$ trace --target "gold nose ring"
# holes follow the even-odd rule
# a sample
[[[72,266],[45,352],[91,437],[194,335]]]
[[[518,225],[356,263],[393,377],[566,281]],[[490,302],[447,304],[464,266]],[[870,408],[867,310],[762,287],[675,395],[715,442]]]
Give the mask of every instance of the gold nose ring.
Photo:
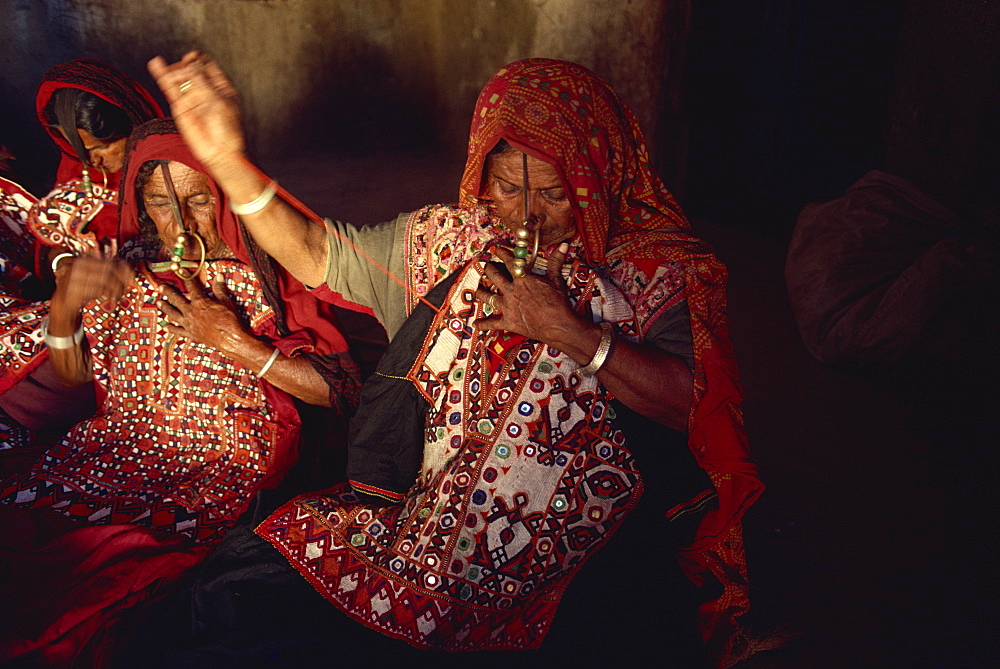
[[[537,225],[534,231],[533,248],[529,250],[529,239],[533,235],[529,227],[530,221],[528,194],[528,179],[527,154],[522,154],[523,162],[522,161],[523,175],[522,194],[524,205],[524,217],[522,225],[515,232],[516,239],[513,251],[515,258],[513,262],[512,274],[516,277],[523,277],[530,271],[534,264],[539,250],[540,234]]]

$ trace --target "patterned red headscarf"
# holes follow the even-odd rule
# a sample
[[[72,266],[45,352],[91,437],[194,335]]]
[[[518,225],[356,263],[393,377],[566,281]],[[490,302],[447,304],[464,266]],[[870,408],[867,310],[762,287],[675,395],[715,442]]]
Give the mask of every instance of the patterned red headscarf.
[[[80,59],[53,66],[45,75],[36,95],[36,114],[39,121],[59,148],[63,155],[58,169],[55,183],[60,184],[81,176],[82,166],[73,148],[57,129],[49,126],[44,111],[55,91],[64,88],[74,88],[88,92],[122,109],[132,122],[133,127],[151,119],[164,116],[161,108],[147,90],[128,76],[101,62],[87,59]],[[109,175],[109,188],[114,188],[118,178]]]
[[[530,59],[514,62],[494,74],[481,92],[472,121],[467,163],[460,189],[460,203],[467,205],[479,199],[485,184],[481,183],[486,155],[502,138],[518,149],[556,167],[572,201],[589,263],[599,265],[612,256],[636,258],[626,250],[637,233],[668,230],[679,232],[691,227],[676,201],[650,167],[647,148],[636,119],[608,85],[590,71],[574,63],[544,59]]]
[[[657,267],[669,262],[683,267],[695,362],[695,387],[689,423],[689,445],[701,466],[709,473],[719,495],[719,508],[705,516],[693,545],[680,553],[682,565],[695,583],[707,583],[711,574],[724,585],[723,595],[702,607],[702,633],[717,648],[730,646],[735,627],[734,619],[748,609],[745,559],[742,544],[741,517],[764,488],[750,459],[741,410],[742,390],[729,336],[725,295],[726,271],[709,246],[688,233],[690,226],[679,205],[650,166],[646,144],[635,117],[603,80],[578,64],[547,59],[525,59],[503,67],[487,83],[479,97],[472,120],[467,162],[460,188],[460,203],[469,208],[488,203],[482,181],[487,154],[502,138],[518,150],[555,166],[573,203],[587,262],[595,267],[623,260],[635,264],[648,280],[619,286],[638,310],[647,296],[636,284],[654,289]],[[639,319],[643,330],[658,314],[647,314]]]

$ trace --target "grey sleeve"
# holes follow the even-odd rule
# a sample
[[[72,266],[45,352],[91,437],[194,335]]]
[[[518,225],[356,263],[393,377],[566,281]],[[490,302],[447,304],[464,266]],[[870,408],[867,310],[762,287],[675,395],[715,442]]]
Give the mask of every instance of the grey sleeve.
[[[396,219],[375,225],[359,227],[337,221],[327,221],[335,233],[328,232],[329,253],[326,274],[326,283],[329,289],[348,300],[371,308],[377,319],[385,326],[390,341],[405,319],[405,295],[404,288],[368,259],[361,251],[401,280],[405,280],[404,271],[404,243],[405,225],[408,214],[400,214]]]
[[[651,325],[644,339],[644,343],[663,351],[678,356],[684,360],[690,369],[694,369],[693,347],[688,307],[685,300],[670,308],[658,317]]]

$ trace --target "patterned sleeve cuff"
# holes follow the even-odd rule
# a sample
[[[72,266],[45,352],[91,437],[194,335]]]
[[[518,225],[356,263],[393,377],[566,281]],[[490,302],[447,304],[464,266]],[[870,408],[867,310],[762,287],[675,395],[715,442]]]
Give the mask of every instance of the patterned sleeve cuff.
[[[404,498],[404,494],[381,488],[353,480],[348,480],[354,491],[365,498],[376,498],[371,501],[380,501],[384,503],[396,504],[401,502]]]

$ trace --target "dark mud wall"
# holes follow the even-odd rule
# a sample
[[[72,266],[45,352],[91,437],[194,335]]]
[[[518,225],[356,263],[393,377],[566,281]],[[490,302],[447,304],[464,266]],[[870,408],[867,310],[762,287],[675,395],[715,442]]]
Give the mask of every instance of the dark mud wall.
[[[635,112],[655,145],[667,147],[657,156],[668,178],[679,177],[685,143],[680,113],[680,85],[690,0],[246,0],[6,0],[0,4],[2,78],[1,82],[0,141],[19,155],[14,172],[35,189],[46,186],[56,156],[33,119],[34,90],[49,66],[71,58],[90,57],[108,62],[152,87],[144,63],[157,53],[175,59],[192,47],[212,52],[235,81],[244,98],[248,134],[257,157],[284,156],[305,150],[371,151],[436,144],[462,154],[474,99],[488,76],[506,62],[523,57],[542,56],[578,61],[609,80]]]

